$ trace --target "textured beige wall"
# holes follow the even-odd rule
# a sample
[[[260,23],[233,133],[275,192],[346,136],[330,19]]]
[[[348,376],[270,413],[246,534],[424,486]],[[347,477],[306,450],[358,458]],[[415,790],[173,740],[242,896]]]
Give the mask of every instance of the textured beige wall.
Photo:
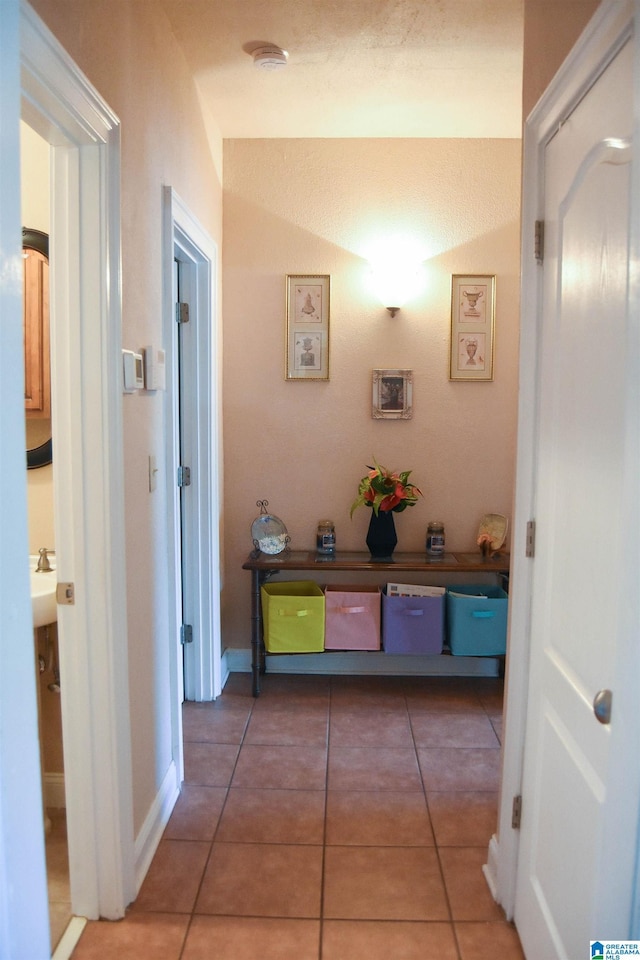
[[[163,184],[171,186],[220,245],[222,204],[220,172],[221,142],[211,121],[205,125],[195,85],[159,5],[125,0],[36,0],[32,5],[121,120],[122,145],[122,250],[123,346],[137,350],[150,342],[162,346],[162,290],[161,257]],[[164,393],[123,396],[126,517],[126,547],[135,829],[139,830],[169,766],[171,749],[169,718],[169,650],[166,604],[166,494],[162,479],[165,474]],[[157,456],[159,487],[152,495],[148,489],[148,455]]]
[[[598,0],[525,0],[524,8],[523,109],[523,119],[527,117],[559,68],[599,4]]]
[[[327,140],[225,140],[223,293],[224,297],[225,520],[226,532],[223,638],[227,647],[249,646],[249,574],[240,568],[251,547],[250,530],[259,497],[269,499],[269,509],[285,521],[295,549],[313,549],[317,519],[328,517],[335,521],[339,549],[363,549],[369,514],[364,508],[348,519],[359,480],[373,456],[390,468],[409,469],[426,496],[418,505],[397,516],[398,550],[423,550],[427,521],[443,519],[449,549],[474,549],[479,518],[487,511],[511,514],[514,474],[519,303],[520,140]],[[331,378],[329,382],[287,382],[283,379],[285,274],[326,273],[331,275]],[[497,274],[495,381],[491,382],[449,382],[448,373],[451,274],[468,272]],[[362,254],[373,237],[391,235],[414,238],[426,252],[427,288],[393,319],[366,289],[367,262]],[[399,367],[414,370],[414,415],[411,421],[374,421],[371,416],[371,369]]]

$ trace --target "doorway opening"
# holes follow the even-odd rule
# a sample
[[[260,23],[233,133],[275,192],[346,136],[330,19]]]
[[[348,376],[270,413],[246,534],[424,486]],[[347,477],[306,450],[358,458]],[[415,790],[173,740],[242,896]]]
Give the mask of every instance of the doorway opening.
[[[89,918],[120,918],[134,895],[126,603],[126,580],[124,564],[124,498],[122,461],[120,304],[119,173],[119,121],[28,5],[21,5],[22,120],[49,144],[51,153],[51,263],[52,431],[56,439],[53,461],[55,545],[57,580],[70,586],[73,602],[58,605],[58,624],[65,643],[60,645],[61,702],[72,913]]]
[[[183,780],[182,724],[182,700],[210,701],[221,693],[222,680],[220,620],[221,412],[221,388],[217,292],[218,248],[171,187],[164,188],[164,340],[166,348],[166,438],[168,542],[173,545],[169,559],[168,582],[174,586],[169,599],[170,614],[173,754],[179,782]],[[186,483],[185,468],[189,471]]]

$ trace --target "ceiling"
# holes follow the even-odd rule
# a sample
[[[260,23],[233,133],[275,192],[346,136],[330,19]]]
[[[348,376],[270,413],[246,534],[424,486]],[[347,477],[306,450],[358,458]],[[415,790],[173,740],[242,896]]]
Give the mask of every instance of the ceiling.
[[[160,0],[204,99],[225,138],[320,137],[521,137],[523,0]],[[258,69],[252,61],[253,48],[274,43],[289,52],[288,66],[279,70]]]

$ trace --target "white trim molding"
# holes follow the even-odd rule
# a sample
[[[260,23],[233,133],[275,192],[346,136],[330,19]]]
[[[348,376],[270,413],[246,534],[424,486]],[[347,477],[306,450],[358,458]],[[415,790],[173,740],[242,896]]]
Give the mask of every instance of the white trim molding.
[[[135,888],[137,896],[150,866],[180,792],[180,783],[176,766],[172,761],[169,767],[159,790],[152,804],[135,841]]]
[[[52,145],[51,321],[54,458],[53,462],[57,565],[59,580],[75,583],[75,605],[59,607],[61,694],[72,909],[87,918],[119,919],[133,898],[133,812],[128,680],[121,377],[120,209],[120,128],[118,119],[27,3],[21,5],[22,118]]]

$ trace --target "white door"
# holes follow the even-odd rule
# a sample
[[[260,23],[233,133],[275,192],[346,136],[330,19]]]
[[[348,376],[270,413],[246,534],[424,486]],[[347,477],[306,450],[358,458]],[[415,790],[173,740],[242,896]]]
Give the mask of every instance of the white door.
[[[536,536],[532,581],[530,676],[522,794],[522,821],[514,917],[527,957],[578,959],[589,956],[589,939],[631,938],[638,802],[631,780],[625,781],[624,754],[637,723],[637,693],[624,673],[624,648],[630,610],[637,609],[637,571],[629,571],[624,552],[629,533],[629,456],[625,433],[638,428],[631,419],[627,376],[638,360],[629,357],[628,333],[637,320],[627,313],[631,181],[632,83],[632,41],[628,41],[550,140],[544,158],[545,249],[542,270],[542,311],[537,362],[537,446],[534,472]],[[600,692],[602,721],[597,720],[593,702]],[[606,702],[612,697],[610,719]]]

